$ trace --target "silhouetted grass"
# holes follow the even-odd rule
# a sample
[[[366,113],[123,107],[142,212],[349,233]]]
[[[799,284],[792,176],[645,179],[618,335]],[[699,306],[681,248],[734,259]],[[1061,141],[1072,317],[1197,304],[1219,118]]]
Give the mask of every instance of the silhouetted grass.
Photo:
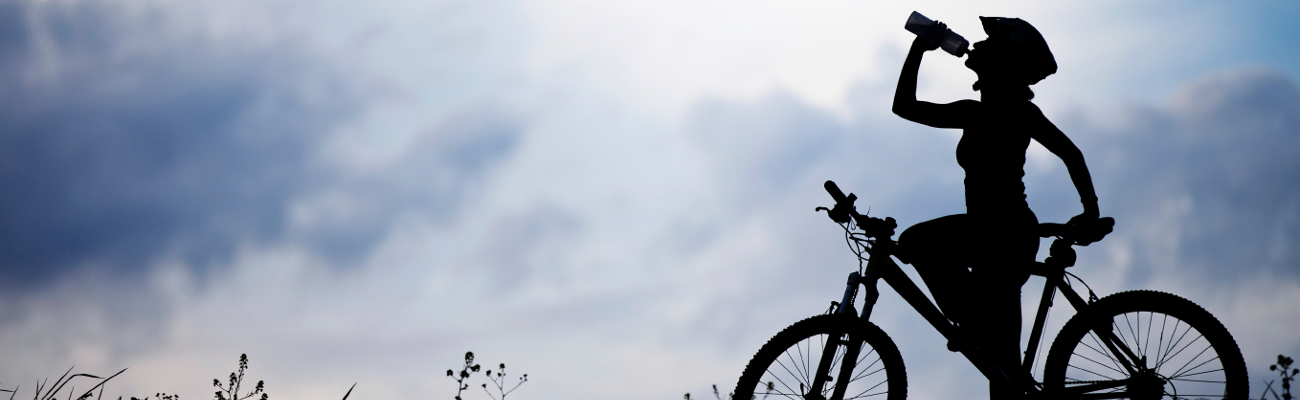
[[[126,367],[107,378],[85,373],[72,374],[72,367],[53,383],[49,385],[48,378],[37,382],[33,400],[57,400],[61,397],[71,400],[76,392],[75,386],[68,385],[78,378],[86,378],[98,381],[91,388],[75,398],[77,400],[85,400],[90,399],[101,400],[105,385],[108,381],[126,371]],[[248,368],[248,358],[246,354],[241,354],[237,371],[231,373],[228,385],[224,385],[217,379],[213,380],[214,385],[220,389],[214,395],[214,400],[246,400],[256,395],[261,394],[260,400],[269,400],[264,381],[258,381],[253,390],[242,394],[239,393],[245,377],[245,372]],[[159,392],[152,396],[154,400],[179,400],[180,396],[176,394],[169,394]],[[13,400],[21,386],[16,386],[12,389],[0,389],[0,393],[10,392],[9,400]],[[347,400],[357,383],[354,383],[345,394],[341,400]],[[130,400],[149,400],[151,396],[137,397],[131,396]],[[62,396],[62,394],[67,387],[67,397]],[[117,400],[122,400],[124,396],[119,396]]]
[[[76,397],[77,400],[83,400],[93,398],[97,399],[102,398],[104,384],[109,380],[125,372],[125,368],[112,375],[105,377],[84,373],[70,374],[74,367],[68,370],[52,384],[49,384],[48,378],[42,381],[37,382],[35,391],[34,400],[54,400],[58,398],[65,387],[68,388],[69,398],[76,392],[75,386],[68,386],[71,382],[77,378],[87,378],[99,381],[87,391]],[[7,392],[11,393],[10,400],[15,396],[21,386],[17,386],[13,389],[0,389],[0,392]],[[94,394],[96,390],[100,390],[98,394]]]

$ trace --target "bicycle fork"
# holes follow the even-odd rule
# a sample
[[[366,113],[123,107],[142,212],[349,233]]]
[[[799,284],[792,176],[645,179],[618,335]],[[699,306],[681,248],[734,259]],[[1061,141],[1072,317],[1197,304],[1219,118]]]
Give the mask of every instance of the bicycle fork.
[[[856,331],[836,332],[828,338],[811,384],[804,397],[807,400],[839,400],[843,399],[857,361],[863,340]],[[864,276],[854,272],[849,275],[844,295],[834,312],[849,317],[858,317],[864,320],[868,319],[879,295],[876,285],[878,278],[868,274]],[[868,290],[861,315],[856,311],[854,304],[859,284]],[[826,383],[839,382],[834,387],[830,399],[822,396]],[[837,377],[830,377],[830,369],[837,360],[841,362],[840,369]],[[845,351],[841,359],[836,357],[840,346],[845,346]]]

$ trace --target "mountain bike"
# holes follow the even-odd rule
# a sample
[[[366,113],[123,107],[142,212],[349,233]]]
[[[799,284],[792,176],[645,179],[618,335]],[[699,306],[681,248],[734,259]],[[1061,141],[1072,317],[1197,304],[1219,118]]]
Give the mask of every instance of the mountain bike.
[[[1046,281],[1021,365],[999,365],[961,325],[951,322],[889,256],[898,254],[899,247],[892,237],[897,224],[893,218],[878,219],[857,213],[854,193],[847,196],[830,180],[824,186],[836,202],[833,208],[818,207],[844,228],[847,243],[859,258],[859,270],[851,273],[841,300],[833,303],[826,313],[794,323],[771,338],[748,363],[733,393],[733,399],[792,398],[811,400],[878,398],[884,400],[904,400],[907,395],[907,377],[902,357],[892,339],[868,319],[880,294],[876,284],[882,279],[948,341],[948,350],[961,353],[989,380],[1009,383],[1027,399],[1214,399],[1247,400],[1248,380],[1244,360],[1233,337],[1214,316],[1189,300],[1171,294],[1145,290],[1122,292],[1098,299],[1089,287],[1087,300],[1074,290],[1072,283],[1087,284],[1065,269],[1075,265],[1074,245],[1084,246],[1100,240],[1111,231],[1115,220],[1104,217],[1088,223],[1068,224],[1042,223],[1038,228],[1040,238],[1056,237],[1047,259],[1024,268]],[[1048,350],[1040,381],[1032,373],[1047,314],[1058,292],[1076,313],[1066,322]],[[866,294],[860,312],[854,307],[860,287]]]

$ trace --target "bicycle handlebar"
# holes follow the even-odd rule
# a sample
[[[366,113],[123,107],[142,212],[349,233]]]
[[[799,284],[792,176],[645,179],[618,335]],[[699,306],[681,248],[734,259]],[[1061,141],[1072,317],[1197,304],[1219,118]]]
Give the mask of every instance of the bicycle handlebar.
[[[844,202],[852,203],[852,201],[847,199],[844,194],[833,181],[829,180],[824,183],[825,189],[837,203],[837,207],[841,203],[846,203]]]
[[[833,181],[827,180],[823,186],[836,202],[835,206],[827,211],[831,219],[839,223],[845,223],[853,220],[868,236],[880,238],[888,238],[893,236],[897,223],[891,216],[884,219],[874,218],[857,213],[854,204],[857,198],[856,194],[851,193],[846,196]],[[818,210],[825,209],[819,206]]]

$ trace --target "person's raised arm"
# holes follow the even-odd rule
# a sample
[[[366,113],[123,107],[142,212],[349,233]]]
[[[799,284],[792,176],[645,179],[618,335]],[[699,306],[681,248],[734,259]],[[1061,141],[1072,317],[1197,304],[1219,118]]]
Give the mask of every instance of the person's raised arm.
[[[1033,138],[1062,160],[1066,166],[1071,179],[1079,194],[1084,211],[1083,213],[1071,219],[1071,224],[1080,219],[1095,219],[1099,217],[1098,200],[1093,185],[1090,174],[1082,153],[1068,137],[1054,125],[1044,117],[1042,117],[1042,129],[1037,129]]]
[[[903,65],[893,101],[892,110],[895,114],[907,120],[938,128],[961,128],[962,121],[969,120],[965,117],[974,101],[963,101],[943,105],[916,100],[917,78],[922,57],[925,52],[937,49],[938,45],[917,37],[913,42]]]

